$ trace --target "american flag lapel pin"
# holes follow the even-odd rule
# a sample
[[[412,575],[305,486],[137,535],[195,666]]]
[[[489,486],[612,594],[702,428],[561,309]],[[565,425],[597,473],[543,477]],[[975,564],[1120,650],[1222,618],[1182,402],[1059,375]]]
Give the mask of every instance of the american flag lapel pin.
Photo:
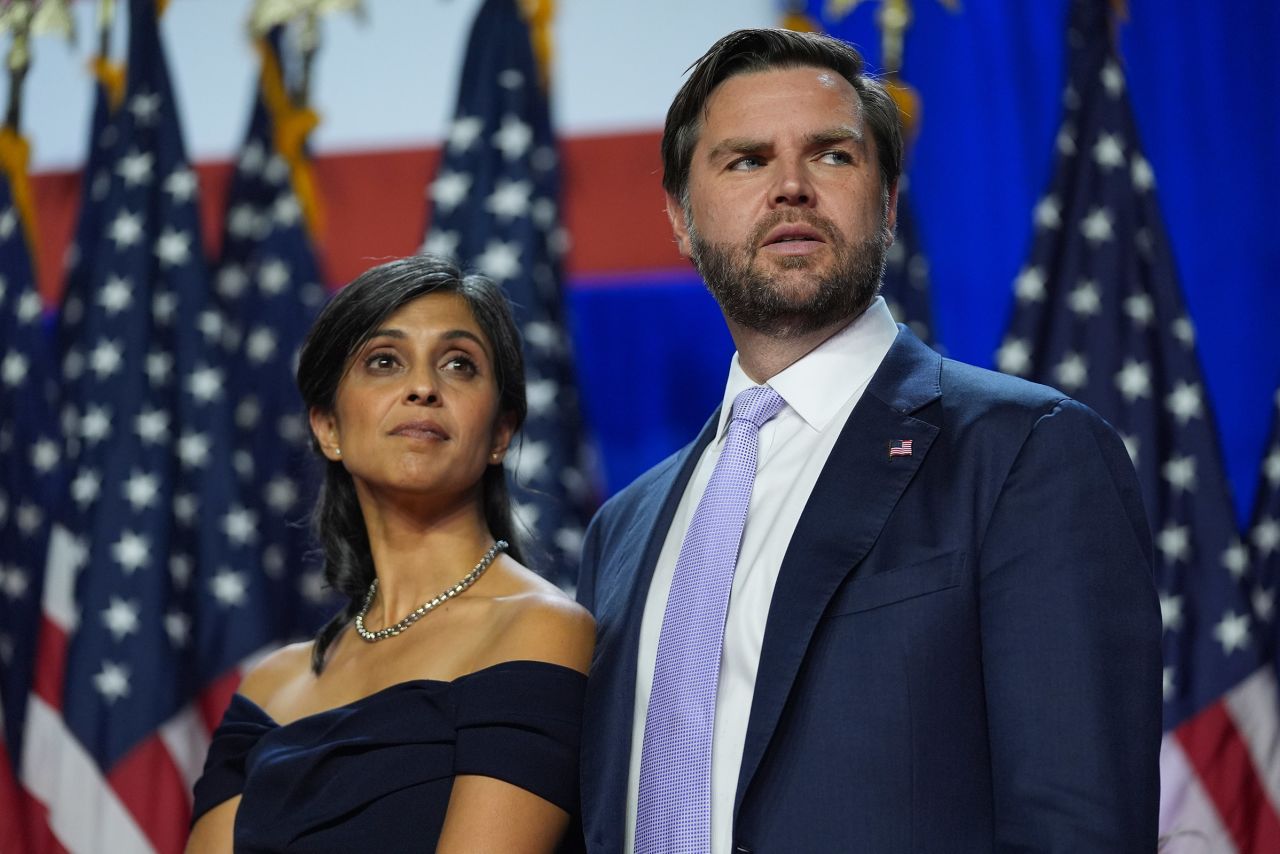
[[[890,445],[889,452],[889,457],[908,457],[912,455],[912,439],[902,439],[894,442]]]

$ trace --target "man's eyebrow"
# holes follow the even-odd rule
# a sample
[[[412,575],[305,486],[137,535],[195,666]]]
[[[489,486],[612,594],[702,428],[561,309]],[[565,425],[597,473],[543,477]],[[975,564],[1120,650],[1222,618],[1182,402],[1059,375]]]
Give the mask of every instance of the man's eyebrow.
[[[817,147],[851,141],[861,147],[865,144],[865,138],[861,129],[851,126],[841,126],[816,132],[807,136],[807,142],[812,146]]]
[[[707,157],[708,161],[714,161],[727,155],[745,155],[762,153],[774,147],[771,142],[762,139],[747,137],[730,137],[721,141],[710,150]],[[852,142],[860,147],[865,146],[865,137],[861,129],[847,125],[822,130],[809,134],[806,138],[806,143],[811,147],[817,147],[845,142]]]
[[[772,144],[764,140],[746,137],[731,137],[723,140],[712,148],[708,155],[708,160],[715,160],[723,156],[731,154],[753,154],[762,152],[770,148]]]

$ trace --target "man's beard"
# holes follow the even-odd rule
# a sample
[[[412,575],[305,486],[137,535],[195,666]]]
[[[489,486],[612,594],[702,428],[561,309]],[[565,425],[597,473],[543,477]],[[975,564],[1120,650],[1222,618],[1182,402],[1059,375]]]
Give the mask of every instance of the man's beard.
[[[744,327],[774,338],[794,338],[853,319],[868,307],[878,293],[883,275],[888,241],[884,214],[872,237],[853,244],[842,242],[833,222],[813,213],[797,216],[781,210],[763,220],[744,243],[738,246],[708,243],[697,232],[690,207],[685,208],[691,247],[691,259],[727,318]],[[801,288],[792,287],[754,264],[758,249],[767,234],[781,223],[802,223],[821,231],[836,259],[825,274],[817,274]],[[811,256],[780,256],[773,261],[784,270],[803,270],[815,262]]]

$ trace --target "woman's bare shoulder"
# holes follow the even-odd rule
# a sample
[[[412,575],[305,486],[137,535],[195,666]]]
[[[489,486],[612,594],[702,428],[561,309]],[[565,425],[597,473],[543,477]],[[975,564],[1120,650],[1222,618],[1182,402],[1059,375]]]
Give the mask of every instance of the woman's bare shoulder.
[[[241,681],[238,692],[258,705],[265,708],[282,689],[296,684],[298,680],[311,677],[311,661],[313,641],[304,641],[285,646],[268,654],[250,668]]]
[[[588,671],[595,640],[595,623],[590,613],[555,585],[525,567],[516,564],[510,568],[511,590],[501,598],[498,639],[491,652],[497,660],[518,659],[545,661],[566,666],[584,673]]]

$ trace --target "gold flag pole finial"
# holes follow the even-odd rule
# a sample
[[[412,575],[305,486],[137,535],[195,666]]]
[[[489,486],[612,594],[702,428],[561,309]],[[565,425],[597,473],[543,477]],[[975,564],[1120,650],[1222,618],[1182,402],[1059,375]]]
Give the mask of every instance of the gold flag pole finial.
[[[10,75],[9,99],[5,124],[16,130],[20,127],[22,90],[31,60],[31,37],[50,34],[62,36],[73,43],[75,35],[74,21],[67,7],[67,0],[10,0],[0,11],[0,32],[8,32],[11,37],[10,49],[6,58],[6,66]]]
[[[35,5],[34,0],[12,0],[0,13],[0,31],[8,32],[11,38],[9,50],[6,56],[5,63],[9,76],[8,102],[4,122],[5,128],[16,133],[20,127],[23,87],[30,64],[30,41]]]
[[[323,230],[323,214],[312,167],[306,151],[306,141],[320,121],[319,114],[309,106],[313,64],[320,45],[320,17],[331,13],[349,11],[362,21],[366,17],[363,0],[257,0],[251,11],[249,27],[262,61],[261,95],[272,122],[274,147],[289,165],[292,187],[310,234],[317,237]],[[296,24],[296,43],[301,56],[300,80],[295,90],[290,91],[281,63],[265,40],[273,27]]]
[[[784,7],[781,25],[785,29],[797,32],[821,32],[821,27],[807,12],[807,5],[805,0],[788,0]]]
[[[913,22],[913,12],[908,0],[883,0],[875,18],[882,34],[882,49],[881,66],[884,72],[895,77],[901,73],[905,34]]]
[[[539,69],[539,75],[544,91],[549,91],[553,56],[552,24],[555,14],[555,0],[519,0],[520,11],[528,24],[535,58]]]
[[[881,65],[886,77],[885,83],[898,109],[908,143],[917,135],[920,125],[921,100],[915,89],[904,82],[901,77],[906,32],[912,24],[914,16],[909,0],[882,0],[876,16],[876,22],[881,31],[882,43]]]
[[[302,57],[300,80],[296,91],[291,95],[296,105],[306,107],[309,103],[313,63],[320,44],[320,20],[323,16],[337,12],[350,12],[359,20],[364,21],[367,16],[363,0],[256,0],[250,14],[249,27],[251,35],[256,39],[264,38],[274,27],[297,23],[297,44]]]
[[[111,60],[111,38],[116,16],[116,0],[100,0],[96,22],[98,42],[97,51],[90,63],[90,69],[105,91],[110,108],[114,111],[123,100],[126,80],[124,63]]]
[[[901,79],[906,32],[913,22],[913,12],[909,0],[881,0],[876,15],[876,22],[881,31],[882,39],[881,67],[886,75],[886,85],[899,109],[905,131],[909,139],[919,131],[921,103],[918,93]],[[851,14],[864,0],[825,0],[824,15],[828,20],[837,21]],[[937,0],[943,7],[954,13],[960,11],[960,0]]]
[[[31,42],[32,36],[52,34],[74,40],[74,23],[64,0],[12,0],[0,10],[0,32],[8,32],[12,39],[5,63],[9,73],[9,98],[3,125],[0,129],[0,165],[9,180],[12,196],[29,247],[36,247],[35,210],[27,173],[30,153],[29,142],[20,134],[23,89],[32,58]]]
[[[850,14],[863,0],[826,0],[824,11],[825,16],[831,20],[838,20]],[[952,12],[960,12],[960,0],[937,0],[942,6]],[[1113,2],[1124,2],[1124,0],[1113,0]]]

